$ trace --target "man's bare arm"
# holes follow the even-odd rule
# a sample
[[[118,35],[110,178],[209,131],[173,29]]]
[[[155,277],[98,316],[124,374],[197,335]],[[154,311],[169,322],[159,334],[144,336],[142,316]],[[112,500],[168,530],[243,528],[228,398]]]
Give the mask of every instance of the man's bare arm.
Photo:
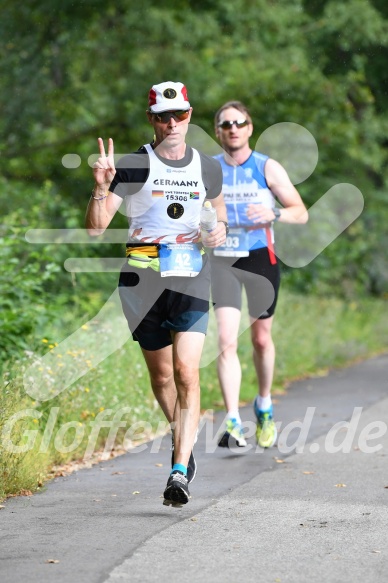
[[[274,196],[278,199],[282,206],[279,222],[294,224],[303,224],[308,222],[308,213],[299,193],[291,181],[286,171],[281,164],[272,159],[268,159],[265,166],[265,177],[268,185]],[[271,223],[274,219],[274,214],[273,210],[258,204],[251,204],[248,208],[248,218],[252,220],[256,223]]]
[[[114,150],[113,140],[110,138],[108,142],[108,156],[106,156],[103,140],[98,138],[100,156],[93,167],[93,172],[95,180],[95,184],[92,193],[86,212],[85,225],[90,236],[96,236],[103,233],[110,223],[122,202],[122,198],[107,190],[115,175]]]

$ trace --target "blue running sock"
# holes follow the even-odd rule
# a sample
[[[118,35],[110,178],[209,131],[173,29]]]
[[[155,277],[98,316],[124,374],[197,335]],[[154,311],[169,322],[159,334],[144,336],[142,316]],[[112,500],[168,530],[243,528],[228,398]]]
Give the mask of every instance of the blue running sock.
[[[173,472],[177,471],[181,472],[184,476],[187,476],[187,467],[182,464],[176,463],[175,462],[170,473],[170,476]]]

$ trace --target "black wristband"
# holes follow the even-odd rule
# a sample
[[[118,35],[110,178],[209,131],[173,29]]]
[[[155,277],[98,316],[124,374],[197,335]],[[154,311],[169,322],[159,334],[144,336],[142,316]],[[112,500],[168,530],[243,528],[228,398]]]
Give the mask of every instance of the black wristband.
[[[226,231],[226,235],[228,235],[229,231],[229,226],[227,222],[228,221],[219,220],[216,222],[220,222],[224,223]]]

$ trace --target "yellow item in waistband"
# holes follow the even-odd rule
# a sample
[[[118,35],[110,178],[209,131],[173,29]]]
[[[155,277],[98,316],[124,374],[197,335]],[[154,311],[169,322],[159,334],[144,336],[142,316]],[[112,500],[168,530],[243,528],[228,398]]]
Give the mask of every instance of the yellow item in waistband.
[[[148,245],[150,246],[131,247],[127,247],[126,250],[126,255],[127,257],[135,253],[139,255],[143,255],[151,257],[158,257],[158,248],[154,245]]]
[[[146,256],[138,253],[131,253],[127,262],[129,266],[135,267],[139,269],[147,268],[149,267],[156,271],[160,271],[160,261],[158,257],[152,258]]]

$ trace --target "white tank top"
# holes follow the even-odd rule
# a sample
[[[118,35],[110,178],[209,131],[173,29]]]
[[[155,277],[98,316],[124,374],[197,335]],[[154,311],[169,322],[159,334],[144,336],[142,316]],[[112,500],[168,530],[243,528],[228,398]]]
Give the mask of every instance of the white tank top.
[[[137,193],[126,197],[126,204],[127,214],[130,224],[128,235],[131,242],[137,241],[153,243],[174,243],[195,242],[200,238],[199,221],[200,210],[206,195],[205,186],[202,179],[202,172],[200,156],[197,150],[193,149],[193,159],[187,166],[180,168],[169,166],[160,161],[149,144],[145,144],[145,148],[149,156],[150,166],[149,176],[142,189]]]

